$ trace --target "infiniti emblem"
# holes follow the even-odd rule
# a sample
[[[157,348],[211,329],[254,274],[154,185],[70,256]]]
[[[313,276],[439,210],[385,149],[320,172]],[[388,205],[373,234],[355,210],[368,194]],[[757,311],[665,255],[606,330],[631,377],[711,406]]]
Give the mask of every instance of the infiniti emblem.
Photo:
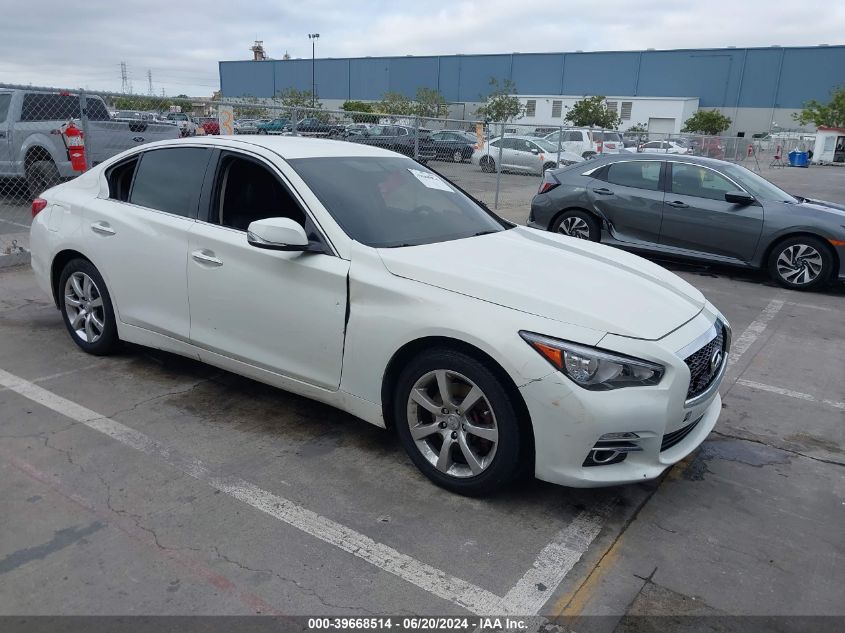
[[[715,349],[710,358],[709,364],[710,374],[715,374],[722,362],[723,356],[721,349]]]

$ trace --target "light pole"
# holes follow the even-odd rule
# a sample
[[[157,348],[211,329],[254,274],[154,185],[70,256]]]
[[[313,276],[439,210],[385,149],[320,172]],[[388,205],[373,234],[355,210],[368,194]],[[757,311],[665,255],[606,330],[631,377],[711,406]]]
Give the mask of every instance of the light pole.
[[[316,40],[320,37],[319,33],[312,33],[307,35],[312,42],[312,108],[315,108],[316,96],[315,66],[315,48]]]

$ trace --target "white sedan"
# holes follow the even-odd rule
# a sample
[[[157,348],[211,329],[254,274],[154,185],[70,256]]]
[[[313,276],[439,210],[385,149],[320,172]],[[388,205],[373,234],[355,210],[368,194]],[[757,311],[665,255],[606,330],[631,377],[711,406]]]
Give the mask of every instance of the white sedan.
[[[712,430],[722,408],[718,390],[726,365],[731,332],[725,319],[698,291],[673,274],[636,256],[603,245],[513,225],[499,218],[454,185],[409,158],[370,146],[307,137],[199,137],[155,143],[124,152],[34,200],[31,234],[32,265],[41,288],[54,298],[73,341],[86,353],[108,354],[123,340],[181,354],[335,406],[376,425],[395,429],[411,459],[434,483],[463,494],[488,494],[528,470],[543,480],[571,486],[610,485],[651,479],[695,449]]]
[[[651,141],[638,145],[638,152],[655,152],[671,154],[691,154],[692,150],[688,147],[677,142],[664,140],[662,141]]]

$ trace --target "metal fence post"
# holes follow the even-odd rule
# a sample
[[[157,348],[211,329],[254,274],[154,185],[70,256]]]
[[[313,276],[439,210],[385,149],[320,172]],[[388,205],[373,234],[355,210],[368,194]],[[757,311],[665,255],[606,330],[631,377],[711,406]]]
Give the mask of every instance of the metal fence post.
[[[414,145],[414,160],[419,160],[419,137],[420,133],[419,116],[415,115],[414,118],[414,128],[415,132]]]
[[[496,171],[496,183],[494,205],[494,209],[498,210],[499,206],[500,182],[502,168],[501,170],[502,153],[503,149],[502,148],[505,130],[505,123],[503,122],[499,124],[501,132],[499,136],[500,141],[498,145],[498,151],[499,149],[497,160],[495,167]]]
[[[291,130],[293,135],[297,135],[298,113],[297,109],[293,108],[291,112]]]
[[[86,145],[85,158],[86,170],[91,168],[92,164],[92,154],[91,137],[89,133],[90,128],[87,110],[87,96],[85,91],[81,91],[79,95],[80,107],[81,123]]]
[[[557,166],[560,167],[560,162],[562,146],[562,140],[563,126],[559,126],[558,134],[557,153]]]

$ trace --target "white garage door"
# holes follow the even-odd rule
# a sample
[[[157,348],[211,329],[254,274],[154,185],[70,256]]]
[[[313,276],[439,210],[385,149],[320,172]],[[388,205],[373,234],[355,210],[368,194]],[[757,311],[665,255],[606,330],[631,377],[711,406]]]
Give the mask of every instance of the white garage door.
[[[675,132],[675,118],[649,118],[648,125],[648,129],[649,133],[655,133],[670,134]]]

